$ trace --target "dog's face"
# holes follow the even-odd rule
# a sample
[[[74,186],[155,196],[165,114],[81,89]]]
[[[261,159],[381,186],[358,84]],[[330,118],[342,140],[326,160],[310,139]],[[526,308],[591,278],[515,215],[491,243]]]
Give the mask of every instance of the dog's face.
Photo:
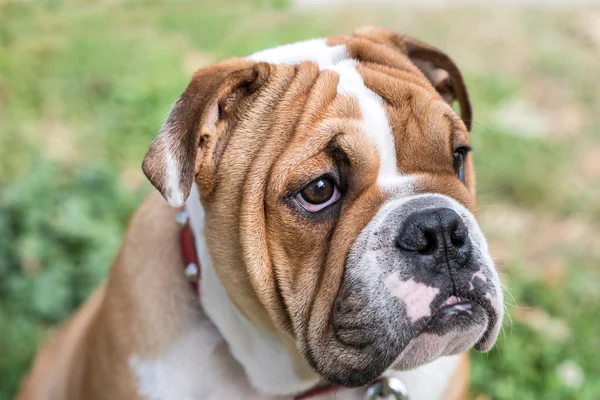
[[[501,288],[485,240],[475,218],[474,174],[469,142],[470,108],[460,73],[445,55],[414,40],[370,27],[351,36],[336,37],[258,53],[245,60],[230,61],[199,71],[174,107],[164,127],[146,157],[143,170],[173,206],[183,204],[194,178],[198,185],[207,217],[206,238],[217,272],[235,303],[247,317],[294,339],[302,354],[319,374],[331,382],[349,386],[366,384],[388,368],[411,369],[444,355],[456,354],[473,347],[488,351],[496,340],[503,313]],[[447,102],[458,99],[464,120],[458,117]]]

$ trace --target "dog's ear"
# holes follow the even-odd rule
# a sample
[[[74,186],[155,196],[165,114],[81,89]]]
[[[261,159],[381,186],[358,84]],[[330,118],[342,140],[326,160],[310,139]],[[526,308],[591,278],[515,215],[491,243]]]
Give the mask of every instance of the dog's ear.
[[[189,196],[195,178],[209,180],[213,169],[224,146],[224,142],[235,121],[236,108],[244,98],[263,84],[268,77],[270,69],[269,64],[259,63],[241,59],[235,59],[198,70],[183,93],[172,107],[166,121],[151,145],[143,161],[142,168],[146,176],[159,191],[172,207],[182,206]]]
[[[468,130],[471,130],[472,111],[468,93],[462,75],[454,62],[443,51],[405,35],[401,35],[383,28],[367,26],[358,29],[353,33],[357,36],[362,36],[385,45],[392,46],[408,56],[411,60],[429,80],[434,87],[449,104],[456,100],[460,107],[461,117]]]
[[[461,113],[461,117],[467,128],[470,132],[472,119],[472,111],[467,89],[460,71],[454,62],[446,54],[434,47],[407,36],[401,36],[406,46],[407,53],[409,57],[413,62],[424,74],[444,99],[451,104],[454,100],[458,101]]]

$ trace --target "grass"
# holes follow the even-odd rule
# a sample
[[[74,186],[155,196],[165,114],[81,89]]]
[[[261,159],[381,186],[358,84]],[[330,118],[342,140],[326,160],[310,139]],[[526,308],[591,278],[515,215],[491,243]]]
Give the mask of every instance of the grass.
[[[600,140],[595,129],[600,122],[600,72],[597,55],[600,50],[600,10],[557,10],[502,8],[394,8],[350,9],[318,14],[292,12],[283,1],[213,1],[195,2],[125,1],[119,2],[55,1],[26,2],[0,0],[0,399],[12,398],[22,374],[26,371],[39,342],[76,307],[105,276],[131,213],[150,189],[138,165],[173,100],[179,95],[194,69],[215,60],[297,40],[342,32],[367,23],[383,25],[430,42],[449,52],[464,71],[476,112],[473,137],[477,167],[480,217],[508,291],[508,318],[496,349],[486,355],[472,354],[473,397],[500,399],[600,399],[600,343],[599,294],[600,269]]]

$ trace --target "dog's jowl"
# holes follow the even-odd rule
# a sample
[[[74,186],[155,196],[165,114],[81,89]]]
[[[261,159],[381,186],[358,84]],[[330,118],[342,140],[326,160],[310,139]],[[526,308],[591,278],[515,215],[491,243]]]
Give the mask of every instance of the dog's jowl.
[[[133,218],[108,280],[39,354],[35,366],[21,390],[20,399],[276,399],[313,398],[361,399],[372,384],[388,377],[403,385],[412,399],[460,399],[468,389],[468,350],[489,351],[497,338],[503,314],[503,297],[497,273],[475,215],[475,179],[470,142],[471,108],[462,76],[453,61],[441,51],[411,38],[378,28],[364,27],[350,35],[316,39],[263,51],[245,58],[231,59],[198,71],[174,106],[143,161],[143,171],[158,191],[149,197]],[[455,113],[450,105],[456,100],[461,113]],[[194,263],[185,259],[191,248]]]

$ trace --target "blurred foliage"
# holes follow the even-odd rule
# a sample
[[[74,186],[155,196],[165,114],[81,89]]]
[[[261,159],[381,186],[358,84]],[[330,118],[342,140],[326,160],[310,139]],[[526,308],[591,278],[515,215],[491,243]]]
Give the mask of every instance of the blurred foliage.
[[[600,305],[596,286],[600,279],[598,241],[600,214],[598,175],[593,154],[600,156],[600,143],[592,128],[600,123],[598,52],[600,44],[587,36],[586,20],[592,11],[496,9],[493,14],[484,9],[360,9],[315,14],[291,11],[286,0],[142,1],[0,1],[0,399],[11,399],[40,342],[84,300],[91,290],[105,278],[130,215],[150,188],[139,169],[140,161],[172,102],[181,92],[194,69],[218,59],[307,38],[342,32],[367,23],[377,23],[428,41],[452,53],[465,73],[475,109],[473,144],[477,169],[480,213],[510,295],[507,308],[514,321],[507,318],[504,333],[494,351],[484,355],[473,354],[473,392],[497,399],[600,399],[599,320],[594,317]],[[579,367],[583,382],[565,380],[559,370],[566,360]]]

